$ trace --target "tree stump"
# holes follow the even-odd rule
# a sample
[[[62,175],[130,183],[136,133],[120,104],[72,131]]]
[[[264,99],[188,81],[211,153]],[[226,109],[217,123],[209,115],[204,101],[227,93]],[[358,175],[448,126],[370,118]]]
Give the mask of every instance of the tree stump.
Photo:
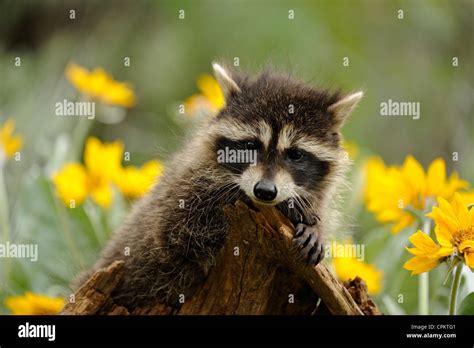
[[[62,309],[62,314],[100,315],[147,314],[186,315],[197,314],[201,315],[212,314],[230,315],[249,314],[253,315],[268,314],[310,315],[316,314],[351,315],[369,315],[380,314],[375,304],[371,301],[364,281],[359,278],[346,284],[347,288],[334,277],[324,262],[316,266],[304,264],[292,242],[294,227],[277,209],[270,207],[251,208],[239,201],[234,205],[224,207],[230,228],[226,241],[216,264],[211,270],[205,282],[191,298],[186,298],[181,308],[171,308],[159,303],[151,303],[139,308],[127,308],[116,305],[110,296],[123,274],[123,261],[116,261],[107,267],[96,272],[76,291],[74,303],[69,303]]]

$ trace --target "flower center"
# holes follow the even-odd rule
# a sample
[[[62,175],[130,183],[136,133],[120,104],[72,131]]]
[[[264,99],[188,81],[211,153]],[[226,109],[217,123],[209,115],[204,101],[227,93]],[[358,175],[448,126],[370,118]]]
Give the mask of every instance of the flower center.
[[[469,228],[458,231],[458,233],[453,237],[454,243],[457,246],[463,242],[469,240],[474,240],[474,226],[470,226]]]
[[[105,181],[103,177],[96,175],[91,174],[88,179],[88,184],[90,189],[92,190],[96,189],[100,187],[104,184]]]

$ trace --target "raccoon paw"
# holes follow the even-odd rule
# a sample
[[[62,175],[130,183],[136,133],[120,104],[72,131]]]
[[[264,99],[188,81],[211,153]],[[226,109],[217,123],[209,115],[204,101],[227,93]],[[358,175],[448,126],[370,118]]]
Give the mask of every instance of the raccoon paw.
[[[289,213],[288,214],[287,216],[290,221],[296,226],[298,224],[304,224],[310,226],[316,225],[320,220],[319,216],[314,214],[314,215],[303,214],[293,209],[293,211]]]
[[[309,226],[302,223],[296,224],[296,232],[293,239],[293,243],[300,249],[300,253],[303,258],[307,262],[312,265],[316,265],[323,260],[325,251],[324,250],[324,246],[318,230],[317,226]]]

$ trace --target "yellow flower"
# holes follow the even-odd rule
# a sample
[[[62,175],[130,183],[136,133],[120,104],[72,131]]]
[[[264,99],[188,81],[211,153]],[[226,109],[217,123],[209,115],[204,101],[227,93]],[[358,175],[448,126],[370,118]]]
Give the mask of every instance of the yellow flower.
[[[400,170],[394,167],[386,167],[381,158],[370,158],[366,165],[366,170],[367,176],[365,194],[367,205],[367,209],[375,214],[378,221],[386,223],[396,223],[391,231],[396,232],[409,225],[413,221],[413,217],[402,209],[403,203],[411,201],[411,193],[405,189],[405,181]]]
[[[67,206],[74,207],[71,203],[80,204],[89,197],[102,207],[108,208],[112,202],[114,183],[125,196],[132,198],[140,197],[148,191],[162,172],[163,166],[159,161],[149,161],[140,168],[132,166],[122,167],[121,162],[124,150],[121,142],[106,144],[93,137],[89,137],[86,143],[84,154],[84,165],[79,163],[69,163],[53,175],[53,179],[58,195]]]
[[[381,290],[382,284],[383,272],[377,269],[374,265],[363,262],[354,257],[336,257],[333,261],[337,277],[342,281],[346,281],[350,279],[354,279],[357,275],[366,282],[369,294],[378,294]]]
[[[108,144],[103,143],[95,137],[89,137],[86,143],[84,155],[84,165],[77,163],[71,163],[67,164],[59,171],[53,175],[53,181],[56,187],[58,195],[68,207],[73,199],[76,204],[80,204],[89,196],[98,204],[105,208],[109,207],[112,201],[112,197],[113,193],[112,184],[117,177],[121,172],[121,162],[123,154],[123,145],[120,141]]]
[[[467,206],[469,206],[474,205],[474,191],[470,191],[468,192],[459,192],[459,194]]]
[[[63,200],[64,204],[69,206],[71,202],[75,202],[75,204],[81,204],[87,197],[89,193],[88,190],[88,181],[87,172],[83,165],[76,163],[68,163],[58,172],[53,175],[53,180],[59,197]]]
[[[440,255],[442,247],[437,244],[426,234],[420,230],[419,230],[409,238],[410,242],[413,244],[414,248],[407,248],[407,250],[415,256],[409,260],[404,264],[404,268],[411,271],[413,275],[429,271],[434,268],[439,264],[441,256]],[[443,248],[443,252],[446,251],[448,256],[453,250],[447,251]]]
[[[217,112],[225,106],[225,100],[224,95],[217,81],[213,76],[206,74],[199,76],[197,83],[198,88],[201,93],[199,94],[195,94],[187,98],[184,103],[187,114],[192,115],[201,110],[209,111],[213,113]]]
[[[375,213],[378,221],[388,223],[393,223],[392,232],[396,233],[413,223],[414,217],[406,208],[423,211],[429,199],[433,200],[438,196],[449,200],[457,190],[466,188],[470,185],[458,177],[457,173],[454,173],[447,179],[444,159],[437,158],[430,165],[426,173],[418,161],[412,156],[407,156],[402,166],[385,166],[384,162],[378,157],[369,159],[366,165],[367,177],[365,195],[368,210]]]
[[[132,198],[140,197],[150,190],[150,189],[156,181],[156,178],[161,175],[163,168],[162,164],[157,161],[149,161],[140,168],[129,166],[122,169],[120,173],[116,178],[116,183],[121,192],[126,196]]]
[[[12,314],[17,315],[48,315],[57,314],[61,310],[65,303],[63,298],[55,298],[49,297],[44,295],[34,294],[30,292],[26,292],[23,296],[11,296],[6,299],[5,302],[6,307],[10,310]]]
[[[415,256],[409,260],[404,264],[404,268],[411,271],[415,274],[426,272],[431,270],[435,267],[448,256],[453,254],[464,258],[465,263],[472,269],[474,269],[474,209],[468,209],[466,202],[457,192],[450,203],[442,197],[438,197],[438,207],[433,207],[431,213],[426,215],[433,219],[436,225],[435,232],[437,243],[422,231],[418,231],[410,237],[410,241],[415,247],[406,249]]]
[[[84,155],[84,163],[87,170],[88,178],[88,190],[91,197],[95,202],[105,208],[109,207],[112,201],[113,190],[112,189],[112,183],[115,178],[120,172],[123,153],[123,144],[120,142],[115,142],[108,144],[103,143],[98,139],[94,137],[89,137],[86,143]]]
[[[94,70],[90,71],[74,63],[70,63],[66,68],[65,74],[68,79],[79,91],[96,98],[106,103],[126,107],[132,107],[135,103],[135,95],[133,90],[129,84],[115,80],[105,71],[101,68],[95,68]]]
[[[0,127],[0,161],[2,157],[8,159],[12,157],[22,146],[23,142],[22,137],[14,134],[15,125],[13,119],[8,119],[3,126]]]

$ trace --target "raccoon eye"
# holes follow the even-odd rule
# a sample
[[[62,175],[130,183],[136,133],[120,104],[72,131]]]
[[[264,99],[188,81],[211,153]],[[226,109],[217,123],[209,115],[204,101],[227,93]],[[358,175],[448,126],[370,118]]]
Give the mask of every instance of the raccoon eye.
[[[246,141],[244,144],[246,150],[257,150],[258,148],[258,144],[254,141]]]
[[[304,155],[302,151],[295,149],[290,149],[289,151],[288,149],[287,155],[288,159],[289,159],[292,161],[300,161],[303,159]]]

